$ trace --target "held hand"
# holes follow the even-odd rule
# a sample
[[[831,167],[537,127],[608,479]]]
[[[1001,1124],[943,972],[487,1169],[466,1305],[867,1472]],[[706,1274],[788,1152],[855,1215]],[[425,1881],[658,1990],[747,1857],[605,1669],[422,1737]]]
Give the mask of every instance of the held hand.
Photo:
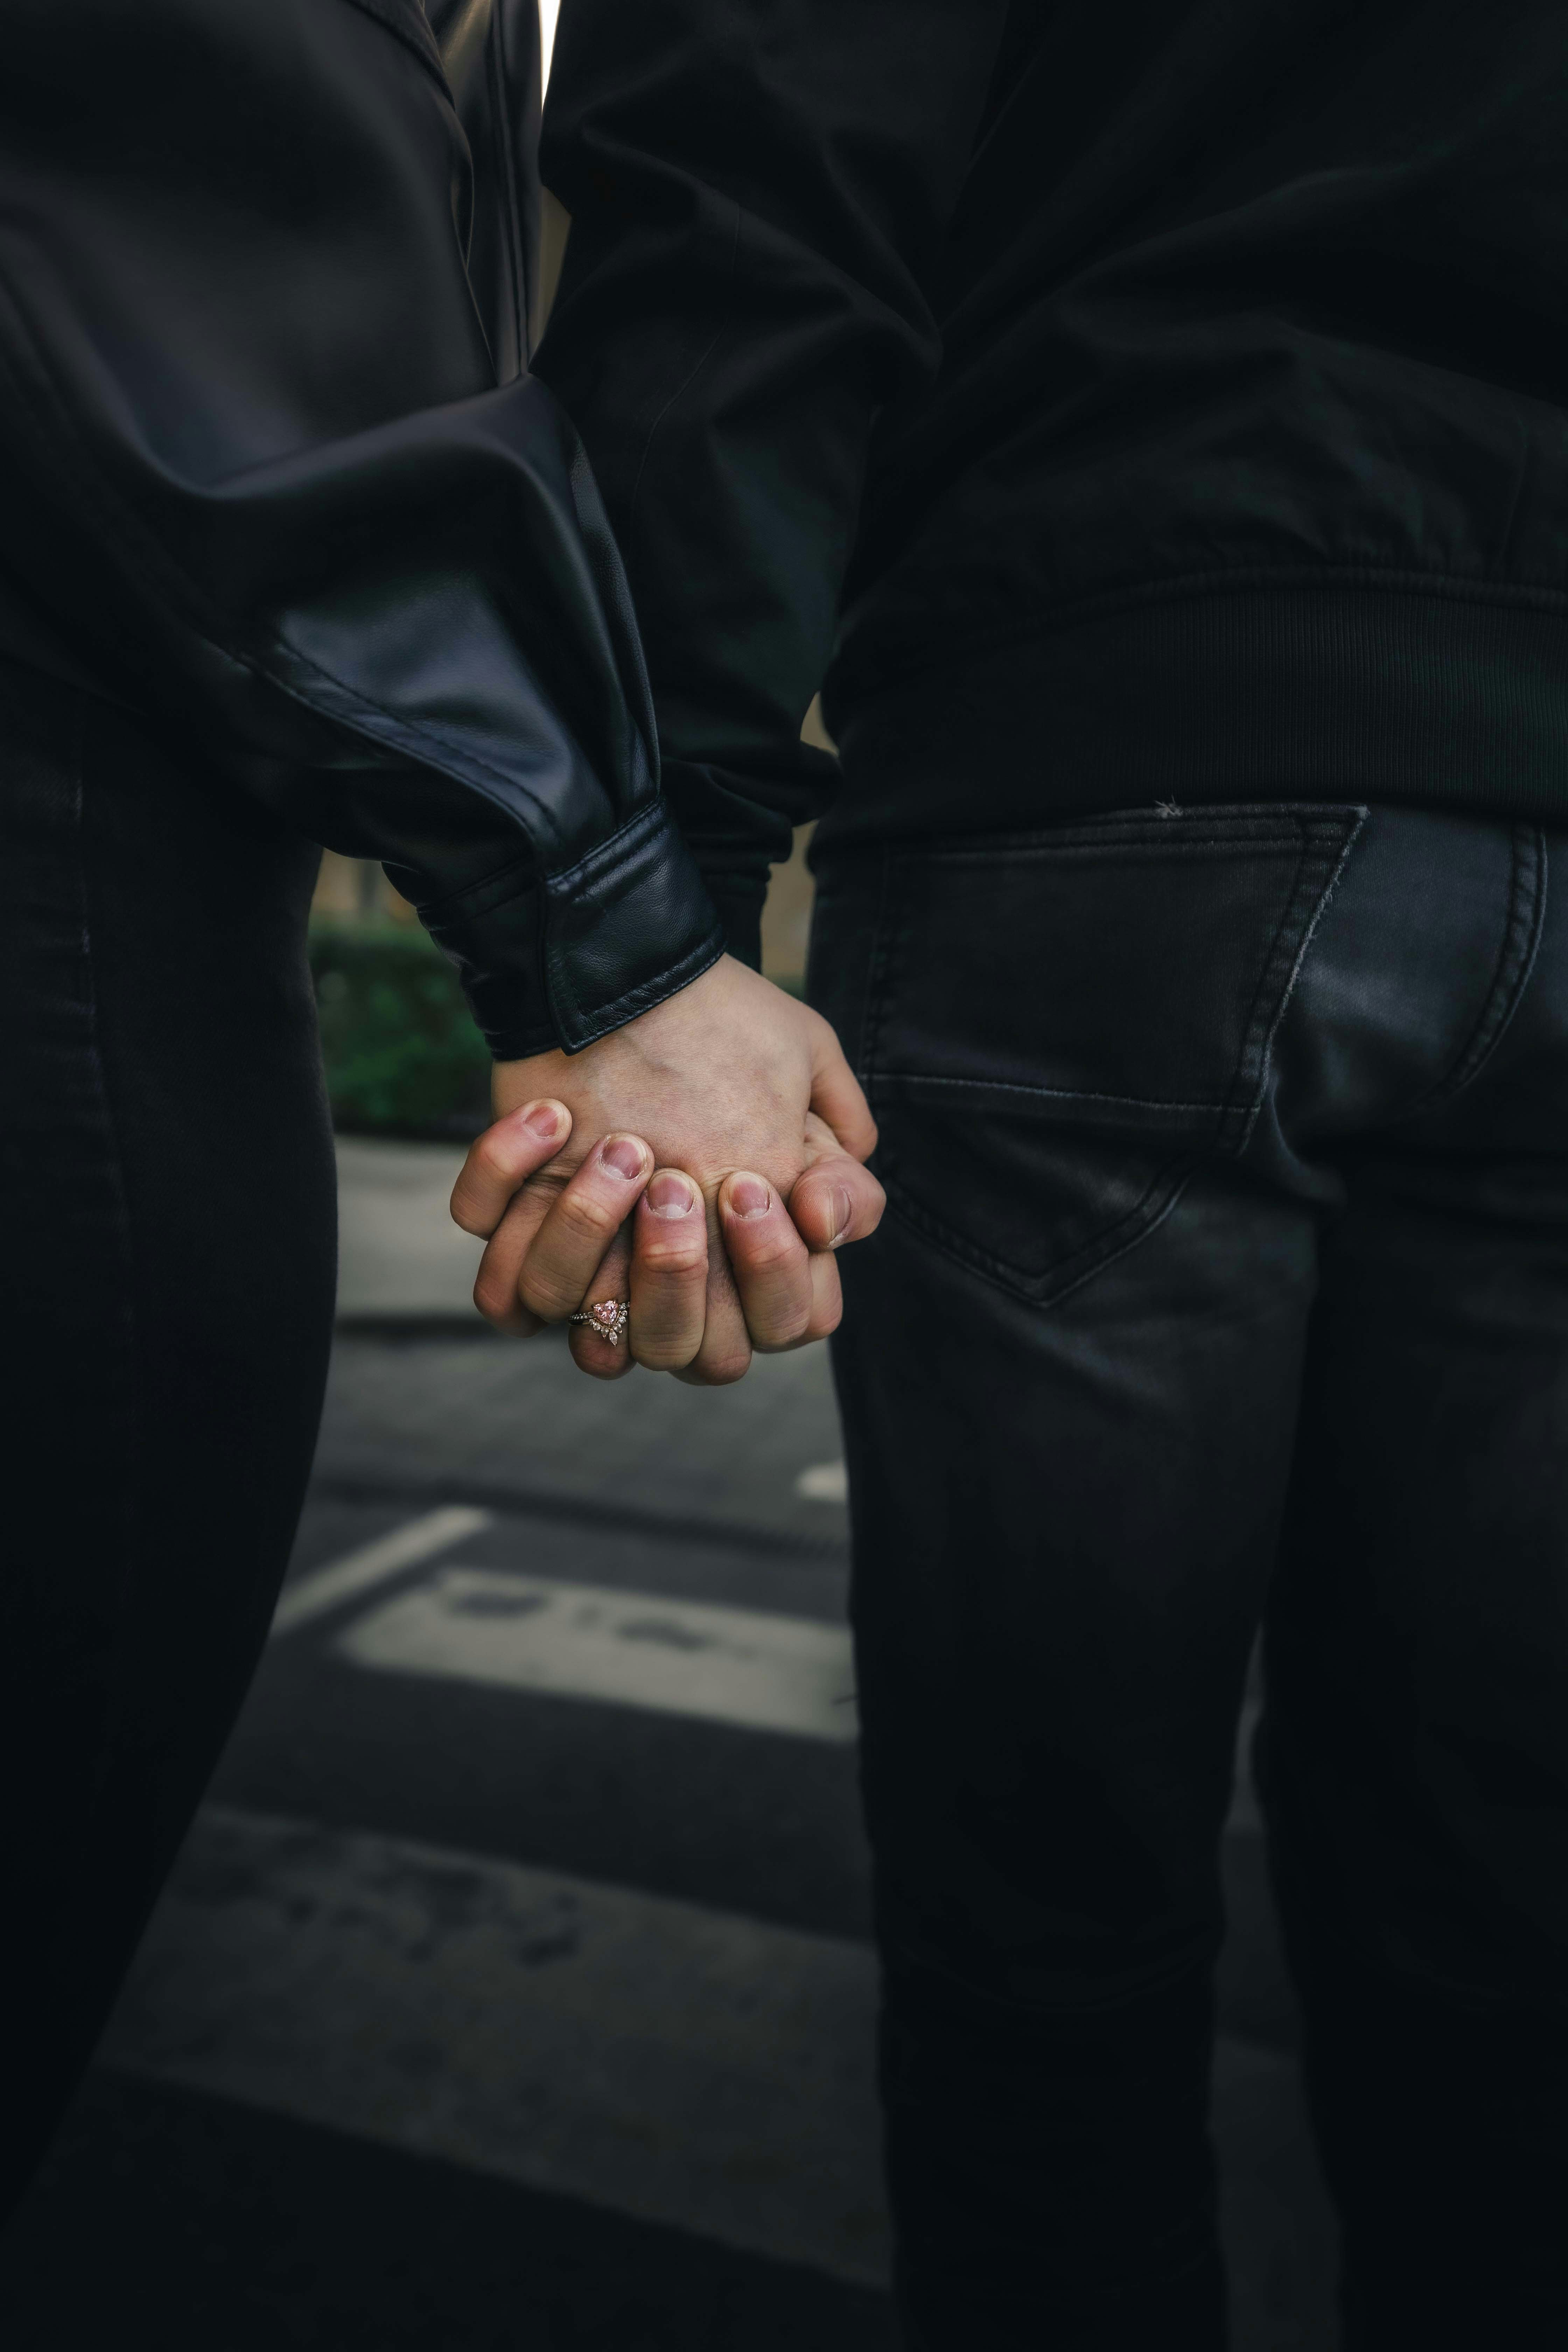
[[[752,1344],[780,1348],[824,1335],[838,1320],[837,1276],[827,1251],[873,1230],[882,1209],[881,1190],[859,1163],[876,1142],[868,1109],[827,1023],[728,957],[686,990],[574,1056],[553,1053],[496,1067],[497,1123],[474,1145],[452,1198],[457,1223],[490,1240],[475,1289],[480,1310],[503,1328],[525,1332],[574,1313],[587,1295],[632,1298],[632,1327],[617,1349],[577,1327],[573,1349],[583,1368],[612,1376],[639,1360],[706,1382],[736,1379],[746,1369]],[[682,1190],[681,1171],[697,1182],[703,1216]],[[638,1208],[657,1167],[663,1171],[647,1207]]]
[[[612,1381],[639,1363],[698,1384],[717,1386],[742,1376],[753,1350],[780,1351],[826,1338],[840,1320],[841,1295],[833,1247],[872,1228],[880,1211],[880,1189],[847,1156],[821,1121],[808,1114],[806,1149],[813,1184],[797,1179],[794,1195],[823,1237],[823,1247],[810,1252],[780,1193],[754,1171],[733,1171],[718,1188],[717,1207],[722,1257],[711,1251],[702,1192],[681,1170],[659,1169],[649,1179],[633,1216],[616,1234],[583,1295],[588,1308],[626,1301],[627,1326],[616,1339],[605,1338],[593,1319],[575,1324],[569,1339],[579,1370]],[[593,1160],[564,1194],[597,1181]],[[863,1218],[849,1201],[851,1189],[868,1189]],[[831,1180],[834,1166],[848,1170],[849,1184],[841,1187]]]

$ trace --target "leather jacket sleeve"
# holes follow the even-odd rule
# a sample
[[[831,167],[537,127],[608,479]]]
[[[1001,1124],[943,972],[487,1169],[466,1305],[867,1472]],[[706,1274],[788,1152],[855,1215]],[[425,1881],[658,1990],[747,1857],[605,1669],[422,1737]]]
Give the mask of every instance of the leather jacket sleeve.
[[[724,918],[731,950],[752,959],[769,862],[788,853],[790,825],[819,813],[833,787],[834,762],[800,744],[801,720],[826,670],[855,529],[868,438],[878,409],[928,379],[940,355],[927,284],[970,158],[1006,14],[1003,0],[562,0],[544,124],[541,175],[573,216],[563,276],[536,363],[582,431],[631,581],[652,676],[667,794]]]
[[[13,0],[0,107],[0,562],[102,689],[174,723],[216,781],[240,783],[320,842],[380,859],[456,961],[496,1054],[580,1047],[694,979],[722,949],[713,907],[661,797],[648,688],[620,562],[580,443],[542,383],[499,374],[465,267],[472,196],[470,158],[427,19],[413,0]]]

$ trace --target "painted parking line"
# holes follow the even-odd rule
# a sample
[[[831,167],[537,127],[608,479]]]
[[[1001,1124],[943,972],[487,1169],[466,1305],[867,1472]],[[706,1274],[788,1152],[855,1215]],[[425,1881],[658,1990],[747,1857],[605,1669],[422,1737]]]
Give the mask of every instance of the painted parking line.
[[[875,1967],[868,1948],[639,1893],[409,1842],[210,1809],[202,1816],[142,1947],[101,2052],[109,2064],[584,2200],[860,2283],[882,2284],[887,2262],[874,2084]]]
[[[795,1491],[803,1499],[842,1505],[847,1503],[847,1479],[846,1464],[839,1460],[809,1465],[798,1474],[795,1482]]]
[[[111,2066],[638,2217],[859,2284],[883,2284],[888,2260],[874,2085],[875,1963],[868,1948],[671,1900],[417,1843],[210,1808],[200,1817],[139,1954],[100,2053]],[[1289,2058],[1220,2037],[1212,2104],[1239,2352],[1316,2351],[1336,2340],[1331,2317],[1334,2228],[1310,2160],[1300,2093]]]
[[[814,1620],[468,1567],[452,1567],[353,1621],[337,1639],[336,1651],[360,1667],[438,1676],[613,1704],[836,1743],[851,1743],[858,1734],[849,1637],[846,1629]]]
[[[490,1511],[453,1505],[436,1509],[400,1527],[292,1583],[281,1594],[270,1630],[274,1636],[285,1633],[363,1594],[394,1575],[433,1558],[492,1523]]]

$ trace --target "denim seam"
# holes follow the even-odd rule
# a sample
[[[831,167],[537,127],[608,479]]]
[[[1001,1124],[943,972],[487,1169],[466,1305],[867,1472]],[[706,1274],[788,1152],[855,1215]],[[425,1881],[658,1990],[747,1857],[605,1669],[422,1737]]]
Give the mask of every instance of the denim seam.
[[[1502,928],[1492,980],[1471,1032],[1449,1072],[1396,1116],[1398,1124],[1409,1121],[1452,1099],[1479,1078],[1506,1032],[1528,984],[1539,948],[1545,915],[1547,850],[1542,828],[1520,823],[1513,828],[1508,916]]]
[[[1070,1272],[1071,1261],[1058,1270],[1059,1278],[1038,1302],[1041,1306],[1058,1307],[1160,1230],[1179,1204],[1195,1171],[1198,1160],[1190,1153],[1165,1165],[1140,1204],[1141,1212],[1163,1183],[1168,1188],[1163,1198],[1124,1236],[1107,1246],[1107,1235],[1101,1234],[1088,1261],[1076,1272]],[[1075,1255],[1081,1258],[1089,1252],[1090,1244]]]
[[[1296,950],[1259,1045],[1256,1079],[1236,1145],[1237,1154],[1245,1152],[1256,1126],[1266,1094],[1275,1039],[1291,1001],[1313,939],[1366,820],[1367,808],[1356,804],[1346,817],[1303,825],[1303,852],[1297,883],[1269,959],[1268,976],[1273,975],[1279,939],[1297,936],[1291,927],[1305,900],[1314,901],[1300,926]],[[1265,989],[1260,982],[1258,1016],[1260,1021]]]
[[[1081,1089],[1060,1089],[992,1079],[973,1079],[893,1068],[874,1073],[874,1086],[902,1085],[963,1089],[1016,1095],[1034,1100],[1070,1103],[1089,1103],[1159,1112],[1206,1114],[1220,1118],[1233,1108],[1230,1098],[1185,1101],[1110,1094]]]
[[[1287,810],[1268,824],[1249,814],[1237,825],[1195,835],[1176,834],[1173,821],[1128,820],[1121,812],[1109,813],[1103,821],[1079,819],[1057,827],[1011,832],[986,847],[932,845],[928,850],[904,851],[935,866],[994,865],[1014,872],[1020,865],[1060,861],[1088,862],[1097,856],[1111,856],[1121,866],[1128,850],[1146,846],[1158,853],[1161,864],[1242,849],[1263,843],[1300,843],[1305,820],[1295,810]],[[1058,832],[1061,837],[1048,842],[1039,837],[1045,830]]]

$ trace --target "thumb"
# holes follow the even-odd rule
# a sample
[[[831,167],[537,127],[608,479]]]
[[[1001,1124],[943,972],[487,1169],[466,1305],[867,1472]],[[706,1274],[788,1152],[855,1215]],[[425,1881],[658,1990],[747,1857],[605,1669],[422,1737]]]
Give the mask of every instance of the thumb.
[[[790,1214],[808,1250],[816,1252],[836,1249],[869,1235],[879,1223],[886,1202],[882,1187],[871,1172],[843,1150],[818,1118],[807,1118],[806,1165],[787,1196]]]

